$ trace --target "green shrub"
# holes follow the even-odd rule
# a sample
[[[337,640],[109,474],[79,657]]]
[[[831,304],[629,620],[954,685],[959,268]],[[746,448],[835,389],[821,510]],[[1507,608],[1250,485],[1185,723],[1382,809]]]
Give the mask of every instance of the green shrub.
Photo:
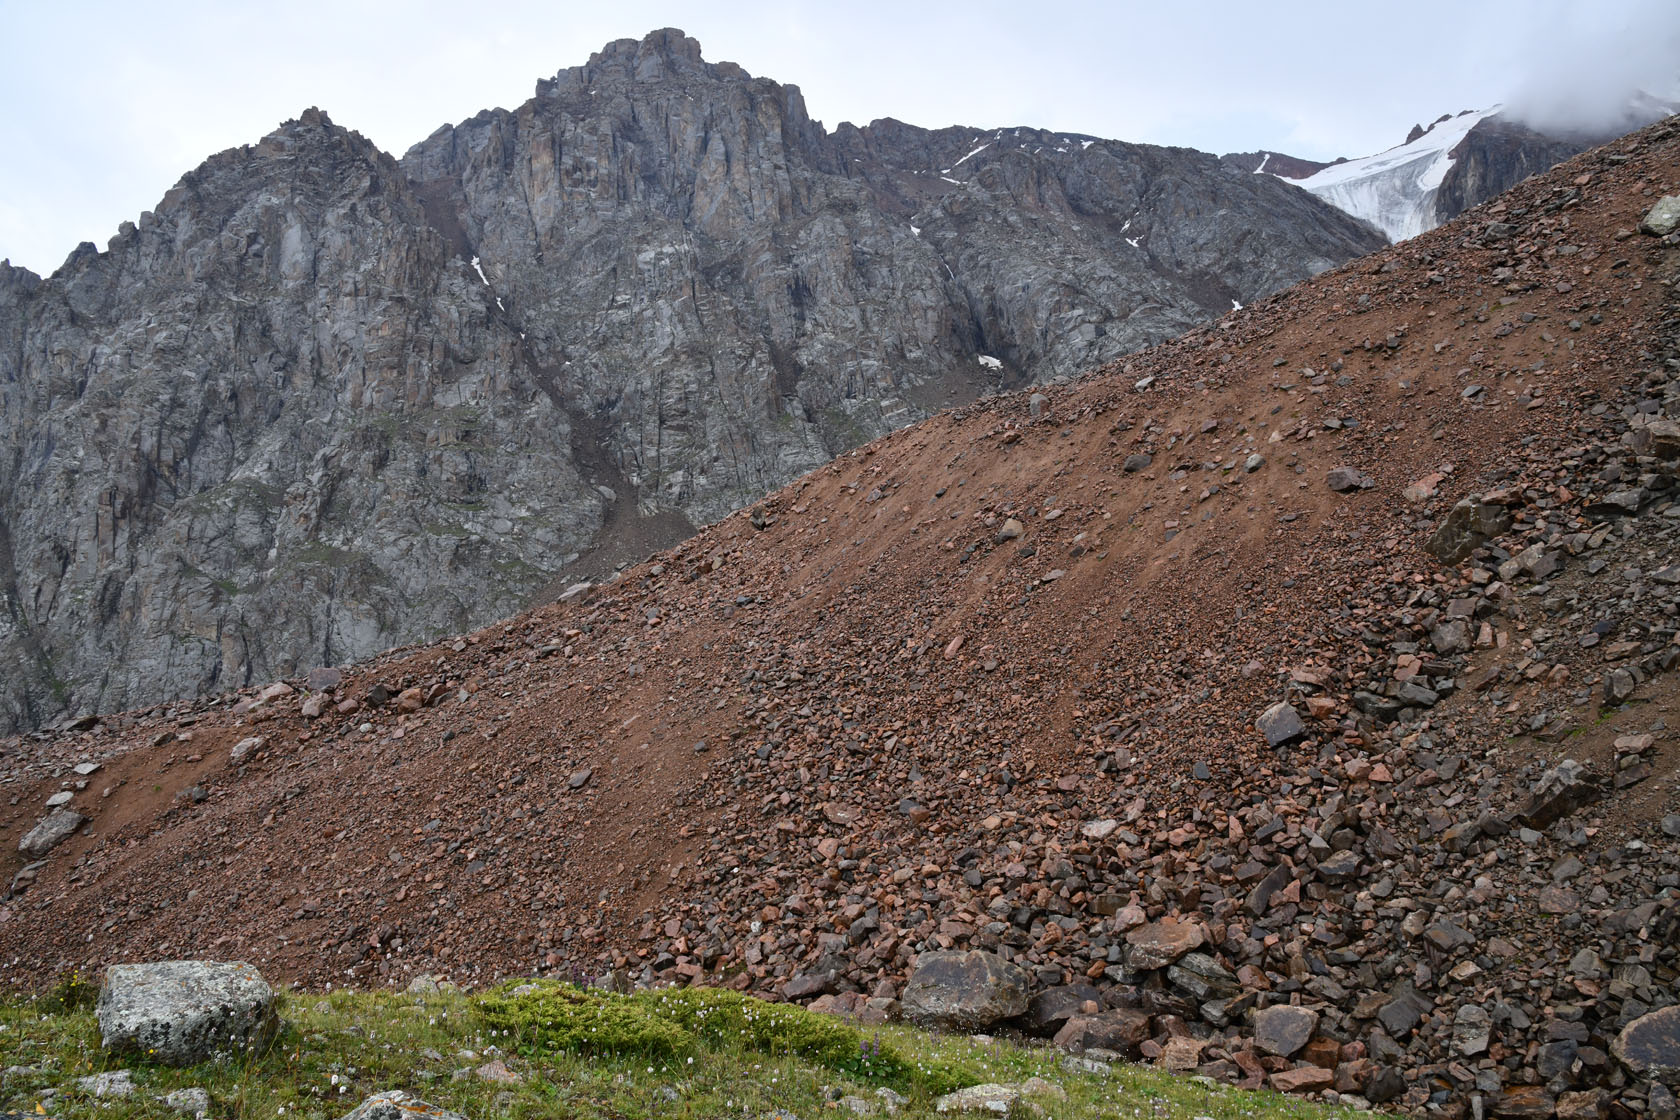
[[[722,988],[667,988],[620,996],[556,982],[510,982],[485,994],[477,1000],[478,1018],[510,1048],[528,1056],[557,1051],[605,1057],[619,1056],[666,1060],[707,1050],[727,1054],[747,1052],[778,1058],[792,1058],[879,1084],[940,1094],[973,1085],[982,1079],[958,1063],[925,1059],[912,1064],[877,1034],[867,1034],[841,1020],[791,1004],[771,1003]]]
[[[528,1054],[552,1049],[587,1055],[668,1059],[694,1050],[695,1038],[678,1024],[654,1016],[630,999],[545,982],[533,986],[531,990],[515,994],[510,986],[485,994],[478,1002],[478,1014],[487,1027],[508,1038],[512,1047]]]
[[[830,1069],[878,1081],[904,1083],[910,1071],[896,1052],[877,1038],[868,1038],[838,1019],[791,1004],[769,1003],[728,989],[686,988],[641,992],[632,998],[651,1012],[678,1025],[714,1049],[740,1048],[772,1056],[797,1057]]]

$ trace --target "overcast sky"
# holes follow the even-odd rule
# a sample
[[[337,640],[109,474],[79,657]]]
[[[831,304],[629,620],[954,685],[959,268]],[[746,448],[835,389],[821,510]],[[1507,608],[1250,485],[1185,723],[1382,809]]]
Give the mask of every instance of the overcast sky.
[[[111,3],[0,0],[0,256],[47,274],[83,239],[103,246],[120,222],[150,208],[179,177],[216,151],[254,141],[312,104],[397,155],[444,123],[528,100],[538,79],[585,60],[605,42],[675,25],[699,40],[709,61],[734,60],[752,73],[801,86],[811,114],[829,126],[891,116],[919,125],[1034,126],[1221,152],[1267,148],[1318,159],[1367,154],[1397,144],[1414,122],[1514,98],[1572,112],[1619,100],[1633,85],[1675,80],[1680,71],[1680,0],[1409,0],[1404,4],[1173,0],[1169,3],[882,2],[571,0],[369,3],[358,0],[296,0],[272,4],[165,0]]]

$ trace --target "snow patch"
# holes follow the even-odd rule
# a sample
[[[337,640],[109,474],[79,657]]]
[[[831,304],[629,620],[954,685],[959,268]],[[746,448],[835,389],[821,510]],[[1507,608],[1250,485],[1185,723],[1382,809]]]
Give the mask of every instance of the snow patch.
[[[913,236],[919,237],[921,232],[921,228],[912,224],[909,226]]]
[[[1233,298],[1231,301],[1232,305],[1232,310],[1240,310],[1244,308],[1241,302]]]
[[[1125,238],[1127,243],[1134,248],[1139,247],[1139,238]]]
[[[954,163],[951,168],[943,169],[947,172],[983,151],[990,144],[988,143],[975,148],[966,155]]]
[[[1081,142],[1081,150],[1087,149],[1096,141],[1090,140],[1085,140]]]
[[[977,356],[978,363],[983,367],[989,370],[997,371],[1002,369],[1003,364],[1001,360],[995,357],[981,354]]]
[[[471,261],[471,265],[484,285],[489,287],[489,282],[481,266],[479,257],[474,256]]]
[[[1263,173],[1269,161],[1271,152],[1267,152],[1263,156],[1261,163],[1256,168],[1254,173],[1257,174]]]
[[[958,185],[963,185],[962,181],[950,177],[945,175],[941,175],[941,180]]]

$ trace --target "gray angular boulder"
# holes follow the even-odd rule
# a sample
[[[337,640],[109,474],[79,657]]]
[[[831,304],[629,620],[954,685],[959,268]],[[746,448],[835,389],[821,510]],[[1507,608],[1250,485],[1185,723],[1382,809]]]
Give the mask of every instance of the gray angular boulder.
[[[1270,746],[1277,747],[1301,737],[1306,733],[1306,727],[1293,706],[1287,702],[1278,702],[1265,710],[1256,720],[1256,726],[1266,738]]]
[[[1327,471],[1327,484],[1331,490],[1340,493],[1374,488],[1375,482],[1368,475],[1354,467],[1340,466]]]
[[[1445,563],[1454,564],[1469,556],[1474,549],[1508,531],[1512,524],[1512,515],[1504,506],[1467,497],[1455,505],[1426,544],[1425,549]]]
[[[275,993],[254,966],[241,962],[167,961],[109,966],[95,1010],[105,1050],[132,1053],[164,1065],[182,1066],[229,1058],[239,1052],[264,1050],[279,1028]]]
[[[1031,978],[1025,970],[988,951],[933,951],[919,956],[901,998],[902,1014],[915,1023],[953,1029],[976,1030],[1027,1012]]]
[[[20,852],[35,859],[43,857],[74,833],[87,820],[79,813],[63,807],[55,809],[23,837],[19,846]]]
[[[1650,454],[1665,461],[1672,461],[1680,457],[1680,423],[1665,419],[1656,419],[1648,422],[1643,432],[1645,446]]]
[[[1142,1042],[1150,1037],[1150,1015],[1142,1010],[1127,1008],[1114,1008],[1089,1016],[1081,1015],[1070,1018],[1054,1037],[1055,1045],[1070,1052],[1079,1053],[1100,1049],[1115,1052],[1130,1059],[1137,1056]]]
[[[1665,196],[1657,201],[1647,213],[1641,223],[1640,228],[1645,233],[1656,236],[1664,236],[1680,228],[1680,196]]]
[[[1287,1058],[1296,1054],[1311,1040],[1319,1021],[1319,1015],[1310,1009],[1288,1005],[1276,1005],[1255,1012],[1253,1025],[1256,1046],[1264,1053]]]
[[[462,1115],[430,1104],[399,1090],[393,1090],[370,1096],[353,1110],[345,1115],[341,1120],[466,1120]]]

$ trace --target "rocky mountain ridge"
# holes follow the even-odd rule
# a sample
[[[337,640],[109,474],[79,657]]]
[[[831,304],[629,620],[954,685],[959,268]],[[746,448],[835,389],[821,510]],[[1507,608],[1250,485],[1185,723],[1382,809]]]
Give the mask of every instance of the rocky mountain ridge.
[[[827,132],[807,115],[799,90],[702,57],[696,41],[672,29],[617,43],[539,85],[532,101],[441,129],[397,161],[313,109],[253,146],[215,155],[100,251],[85,244],[50,278],[0,266],[0,729],[31,728],[73,715],[238,686],[499,618],[582,577],[600,578],[868,439],[982,392],[1070,375],[1179,332],[1378,245],[1370,230],[1278,181],[1233,173],[1205,154],[1026,130],[921,129],[889,120]]]

